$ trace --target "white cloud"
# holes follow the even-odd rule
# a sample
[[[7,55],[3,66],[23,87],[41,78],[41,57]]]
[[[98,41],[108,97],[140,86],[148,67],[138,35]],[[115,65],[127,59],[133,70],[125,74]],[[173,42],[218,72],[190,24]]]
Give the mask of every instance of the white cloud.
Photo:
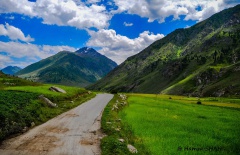
[[[125,22],[122,24],[127,27],[133,26],[133,23],[129,23]]]
[[[164,22],[167,17],[172,16],[173,16],[175,20],[181,18],[178,16],[182,15],[186,15],[185,20],[194,20],[201,21],[222,10],[230,7],[236,5],[232,3],[228,5],[227,0],[200,0],[202,1],[196,0],[180,0],[182,1],[176,0],[142,0],[138,1],[130,0],[114,0],[116,6],[118,6],[118,10],[112,11],[114,13],[126,12],[130,14],[136,14],[142,17],[147,17],[149,22],[156,20],[161,23],[162,22]],[[196,8],[201,7],[200,11]]]
[[[7,56],[3,55],[0,54],[0,68],[4,68],[7,66],[5,64],[11,63],[14,61]]]
[[[48,24],[55,24],[61,26],[71,26],[76,27],[81,29],[84,28],[89,28],[93,27],[98,28],[103,28],[108,27],[109,23],[108,22],[111,17],[106,11],[106,7],[102,5],[92,4],[88,6],[82,2],[78,0],[38,0],[35,2],[30,2],[27,0],[15,1],[17,0],[0,0],[0,13],[17,13],[26,15],[32,17],[37,17],[43,19],[43,23]],[[97,0],[89,0],[92,2],[97,2]]]
[[[0,24],[0,37],[1,35],[9,37],[12,40],[20,40],[26,42],[30,42],[34,41],[34,38],[30,38],[32,37],[29,35],[25,36],[23,32],[20,29],[10,25],[8,23],[4,24],[6,25]]]
[[[4,42],[0,41],[0,52],[2,52],[6,53],[8,55],[1,55],[1,53],[0,54],[0,59],[1,63],[0,65],[5,66],[12,65],[16,65],[22,67],[24,67],[31,64],[31,63],[36,62],[42,59],[46,58],[55,54],[61,51],[76,51],[76,49],[72,47],[66,46],[59,46],[41,45],[37,45],[28,43],[12,42]],[[16,62],[13,61],[13,57],[14,58],[19,60]],[[23,66],[18,65],[18,63],[22,65]]]
[[[8,19],[13,20],[16,18],[13,16],[8,16],[4,18]]]
[[[162,34],[157,34],[155,35],[147,31],[142,32],[137,38],[133,39],[128,38],[128,37],[117,34],[116,34],[115,30],[112,29],[108,30],[102,29],[96,32],[94,31],[89,31],[89,33],[91,37],[87,43],[88,46],[97,47],[98,47],[102,48],[98,51],[102,54],[108,57],[113,60],[119,64],[123,62],[127,58],[132,55],[136,54],[148,46],[155,41],[164,37],[164,35]]]
[[[102,1],[100,0],[87,0],[87,3],[91,4],[96,3],[98,3]]]

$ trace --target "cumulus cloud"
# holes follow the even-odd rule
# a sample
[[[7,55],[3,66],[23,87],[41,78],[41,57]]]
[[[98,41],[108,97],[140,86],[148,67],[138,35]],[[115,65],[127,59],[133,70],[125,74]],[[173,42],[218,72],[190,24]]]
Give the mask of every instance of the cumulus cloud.
[[[0,13],[17,13],[33,17],[43,18],[43,23],[48,24],[54,24],[62,26],[71,26],[76,27],[80,29],[91,28],[93,27],[99,29],[107,28],[112,15],[119,13],[125,12],[129,14],[136,14],[142,17],[147,17],[149,22],[156,20],[159,22],[164,22],[167,17],[172,16],[175,20],[180,18],[180,15],[186,15],[185,20],[194,20],[201,21],[222,10],[235,5],[237,3],[229,3],[229,0],[180,0],[182,1],[176,0],[117,0],[109,1],[108,4],[112,3],[113,7],[109,13],[106,7],[101,3],[101,0],[88,0],[84,1],[78,0],[38,0],[35,2],[31,2],[27,0],[23,0],[19,1],[15,0],[0,0]]]
[[[7,54],[5,55],[1,55],[0,53],[0,59],[1,63],[0,65],[5,66],[11,65],[15,65],[20,66],[15,63],[17,63],[23,65],[19,67],[24,67],[32,63],[48,57],[53,55],[61,51],[76,51],[76,49],[72,47],[66,46],[59,46],[41,45],[37,45],[29,43],[25,44],[27,43],[13,42],[14,41],[8,42],[4,42],[0,41],[0,52],[3,52]],[[13,59],[18,59],[18,61],[16,62],[13,61]]]
[[[147,17],[149,22],[156,20],[161,23],[162,22],[164,22],[167,17],[172,16],[175,20],[181,18],[178,16],[182,15],[186,15],[185,20],[194,20],[201,21],[222,10],[232,6],[236,4],[232,4],[234,3],[229,4],[228,5],[227,0],[200,0],[202,1],[196,0],[180,0],[182,1],[176,0],[151,0],[153,1],[147,0],[136,1],[130,0],[114,0],[116,6],[118,6],[118,10],[115,10],[111,12],[116,13],[126,12],[130,14],[136,14],[142,17]]]
[[[89,28],[93,27],[98,28],[103,28],[108,27],[109,23],[108,22],[111,17],[106,11],[105,6],[101,5],[94,4],[88,5],[78,0],[42,0],[38,0],[35,2],[30,2],[27,0],[15,1],[17,0],[10,0],[6,1],[2,0],[0,2],[0,13],[17,13],[26,15],[32,17],[37,17],[43,19],[43,23],[48,24],[55,24],[61,26],[71,26],[76,27],[81,29],[84,28]],[[97,0],[89,0],[90,3],[97,2]]]
[[[6,67],[5,63],[6,64],[11,63],[14,61],[7,56],[5,55],[1,55],[0,53],[0,67],[1,69]]]
[[[30,38],[32,37],[29,35],[25,36],[23,32],[20,29],[10,25],[8,23],[4,24],[6,25],[0,24],[0,37],[1,35],[9,37],[12,40],[20,40],[26,42],[30,42],[34,41],[34,38]]]
[[[127,27],[133,26],[133,23],[129,23],[125,22],[122,24]]]
[[[119,64],[123,62],[128,57],[138,53],[139,52],[155,41],[164,37],[164,35],[163,34],[159,34],[153,35],[155,34],[148,32],[150,31],[145,31],[140,34],[139,37],[132,39],[128,38],[128,37],[117,34],[116,34],[115,30],[111,29],[108,30],[102,29],[96,32],[94,31],[89,31],[89,33],[91,37],[87,43],[88,46],[97,47],[102,48],[98,51],[102,54],[108,57],[113,60]]]

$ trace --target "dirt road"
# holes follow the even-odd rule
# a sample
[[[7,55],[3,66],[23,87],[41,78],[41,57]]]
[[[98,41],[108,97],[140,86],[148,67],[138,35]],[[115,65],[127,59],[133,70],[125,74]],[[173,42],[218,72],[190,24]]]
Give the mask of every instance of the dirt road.
[[[75,108],[52,119],[45,123],[30,130],[24,134],[20,136],[10,139],[4,142],[0,149],[0,155],[93,155],[100,154],[100,149],[99,147],[100,139],[99,139],[101,135],[99,130],[100,128],[100,122],[101,114],[104,108],[108,102],[112,99],[113,95],[109,94],[99,94],[93,99]]]

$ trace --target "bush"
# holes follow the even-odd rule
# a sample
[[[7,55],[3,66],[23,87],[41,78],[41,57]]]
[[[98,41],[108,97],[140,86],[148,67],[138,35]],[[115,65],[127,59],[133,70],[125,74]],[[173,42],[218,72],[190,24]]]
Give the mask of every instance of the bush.
[[[202,103],[200,99],[198,99],[197,104],[202,104]]]

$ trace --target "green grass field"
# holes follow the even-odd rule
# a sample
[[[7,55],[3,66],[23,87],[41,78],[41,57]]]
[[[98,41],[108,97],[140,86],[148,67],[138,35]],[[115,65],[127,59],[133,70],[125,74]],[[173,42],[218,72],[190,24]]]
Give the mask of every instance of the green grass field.
[[[76,97],[76,93],[77,94],[83,93],[88,91],[83,88],[75,87],[57,85],[53,85],[58,87],[59,87],[63,89],[68,93],[64,94],[60,93],[51,91],[49,89],[52,85],[50,84],[41,84],[43,85],[35,86],[13,86],[4,88],[4,90],[13,91],[30,92],[39,94],[43,94],[51,100],[55,102],[68,99],[69,100]]]
[[[192,98],[173,96],[169,99],[170,96],[166,95],[153,95],[134,94],[129,95],[128,102],[129,106],[123,109],[119,114],[120,118],[122,119],[124,124],[130,125],[134,136],[138,137],[139,141],[142,141],[145,146],[153,155],[166,154],[240,154],[240,126],[239,117],[240,119],[239,99],[215,98],[207,98],[201,99],[202,104],[200,105],[196,104],[197,100],[196,98]]]

